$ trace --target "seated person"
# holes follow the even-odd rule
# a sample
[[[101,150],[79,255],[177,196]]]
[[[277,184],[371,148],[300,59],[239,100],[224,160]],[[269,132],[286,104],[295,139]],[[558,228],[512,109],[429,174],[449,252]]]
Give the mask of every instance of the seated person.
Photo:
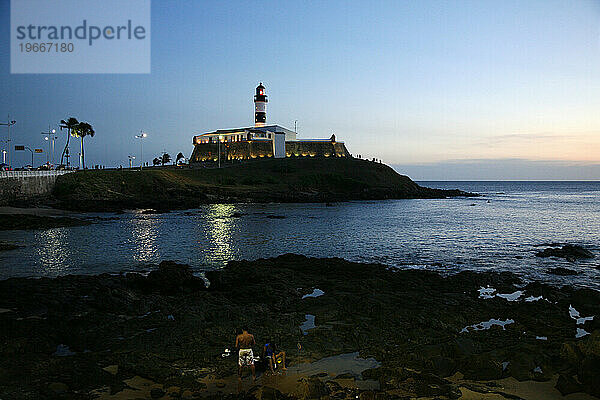
[[[268,359],[270,369],[273,374],[276,367],[280,362],[283,371],[287,370],[286,366],[286,355],[284,351],[278,351],[276,346],[270,338],[269,341],[264,345],[263,350],[263,359]]]

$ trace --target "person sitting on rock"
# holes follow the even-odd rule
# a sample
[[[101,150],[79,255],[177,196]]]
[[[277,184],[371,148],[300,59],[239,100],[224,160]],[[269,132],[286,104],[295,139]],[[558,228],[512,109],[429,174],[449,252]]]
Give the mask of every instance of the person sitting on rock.
[[[243,367],[250,367],[252,373],[253,381],[256,381],[254,358],[252,347],[256,343],[253,335],[249,333],[247,328],[243,328],[241,334],[237,335],[235,345],[239,350],[238,369],[239,380],[241,381]]]
[[[270,338],[263,348],[263,359],[268,359],[270,369],[273,374],[275,368],[278,363],[281,363],[282,369],[284,372],[286,369],[286,355],[284,351],[278,351],[277,347],[273,341]]]

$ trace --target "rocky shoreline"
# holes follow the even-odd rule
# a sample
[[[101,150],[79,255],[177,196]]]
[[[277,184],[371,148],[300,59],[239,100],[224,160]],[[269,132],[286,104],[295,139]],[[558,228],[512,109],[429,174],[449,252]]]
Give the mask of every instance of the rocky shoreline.
[[[353,158],[343,159],[324,158],[318,159],[268,159],[233,165],[223,168],[168,168],[136,170],[95,170],[83,171],[58,177],[51,199],[47,199],[45,203],[59,209],[82,211],[121,211],[127,209],[154,209],[160,211],[197,208],[203,204],[226,203],[319,203],[360,200],[440,198],[477,195],[457,190],[445,190],[422,187],[406,176],[399,174],[387,165]]]
[[[413,398],[459,398],[469,392],[517,398],[496,381],[507,378],[522,381],[554,382],[561,394],[580,392],[600,397],[600,292],[586,289],[558,288],[535,282],[525,285],[513,273],[465,272],[446,277],[424,270],[396,270],[383,265],[354,263],[339,259],[319,259],[290,254],[271,259],[231,262],[222,270],[207,272],[205,277],[195,277],[187,266],[165,261],[148,274],[99,275],[33,279],[16,278],[0,281],[0,333],[2,340],[0,363],[0,399],[27,399],[50,398],[83,399],[124,394],[138,378],[152,383],[154,398],[197,397],[220,398],[230,396],[225,389],[210,390],[206,380],[226,379],[236,374],[236,357],[221,357],[224,348],[231,348],[237,329],[246,324],[262,345],[269,336],[288,352],[289,367],[333,356],[358,352],[361,358],[375,358],[381,366],[369,369],[356,376],[331,377],[326,371],[296,381],[302,395],[292,394],[263,374],[256,386],[244,385],[240,394],[247,398],[351,398],[370,399]],[[375,388],[361,389],[352,384],[363,380],[375,383]],[[314,327],[307,327],[308,316],[314,316]]]
[[[7,230],[22,230],[47,229],[65,227],[70,227],[90,225],[93,222],[84,219],[61,216],[45,216],[20,213],[18,214],[0,214],[0,231]]]

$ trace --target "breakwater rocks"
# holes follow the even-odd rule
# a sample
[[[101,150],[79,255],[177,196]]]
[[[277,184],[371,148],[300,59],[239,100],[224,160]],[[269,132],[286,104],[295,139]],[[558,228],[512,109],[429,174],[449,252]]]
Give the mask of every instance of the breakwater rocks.
[[[562,393],[585,392],[600,397],[600,292],[557,288],[534,282],[524,285],[514,274],[464,272],[447,277],[423,270],[396,270],[382,265],[353,263],[340,259],[318,259],[288,254],[277,258],[229,263],[224,269],[205,273],[209,286],[186,266],[165,261],[148,274],[97,275],[34,279],[14,278],[0,282],[0,398],[90,398],[92,393],[120,393],[132,379],[148,380],[148,393],[163,397],[175,386],[178,395],[224,397],[228,391],[207,393],[206,379],[229,378],[237,373],[236,357],[222,357],[223,349],[232,348],[236,331],[246,324],[257,339],[256,354],[269,337],[287,352],[289,371],[297,364],[358,351],[361,357],[377,359],[381,366],[363,371],[360,377],[332,377],[325,370],[296,382],[304,388],[300,397],[404,398],[417,397],[458,398],[463,390],[502,394],[502,386],[457,383],[456,376],[462,375],[473,382],[513,377],[520,381],[546,381],[558,378],[556,386]],[[259,374],[258,385],[241,391],[248,398],[285,398],[293,395]],[[377,386],[368,390],[340,386],[339,382],[366,380]]]

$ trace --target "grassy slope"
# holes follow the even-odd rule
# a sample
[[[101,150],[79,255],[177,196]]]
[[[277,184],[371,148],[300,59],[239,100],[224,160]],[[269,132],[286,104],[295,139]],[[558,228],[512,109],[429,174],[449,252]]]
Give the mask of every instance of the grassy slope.
[[[147,169],[142,171],[130,170],[92,170],[59,176],[54,194],[60,206],[73,209],[108,209],[138,207],[169,208],[186,208],[212,201],[330,201],[356,199],[439,197],[451,194],[422,188],[407,177],[398,174],[388,166],[358,159],[269,159],[218,169]]]

